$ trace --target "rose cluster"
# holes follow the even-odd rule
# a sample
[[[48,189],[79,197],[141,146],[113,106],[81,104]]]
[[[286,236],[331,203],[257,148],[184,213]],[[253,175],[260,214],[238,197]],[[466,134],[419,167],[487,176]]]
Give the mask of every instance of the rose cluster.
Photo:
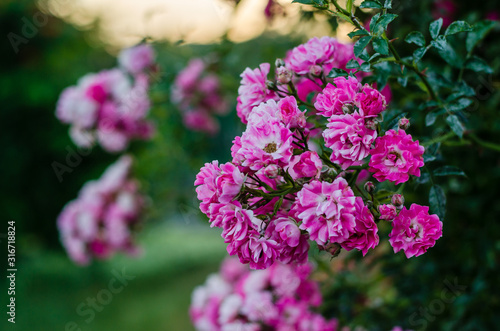
[[[373,183],[369,190],[360,188],[357,182],[360,171],[366,169],[378,182],[405,183],[413,176],[419,176],[423,161],[424,148],[405,131],[410,125],[406,118],[401,119],[399,129],[383,132],[381,124],[387,103],[385,96],[372,86],[361,84],[354,74],[332,78],[327,74],[330,67],[344,65],[352,55],[352,46],[339,44],[333,37],[315,38],[293,49],[288,55],[286,61],[276,60],[276,80],[269,80],[270,64],[263,64],[257,69],[243,71],[238,100],[238,115],[247,126],[242,135],[235,138],[231,149],[232,161],[224,164],[217,161],[205,164],[196,178],[195,184],[201,211],[208,216],[212,227],[220,227],[229,255],[237,255],[242,263],[248,263],[253,270],[269,268],[275,261],[305,263],[311,239],[319,248],[335,255],[342,248],[346,250],[356,249],[365,254],[379,244],[378,225],[379,219],[390,219],[377,209],[384,201],[378,200]],[[409,210],[396,211],[390,241],[396,252],[402,249],[408,257],[420,255],[435,244],[442,232],[442,224],[436,215],[429,215],[427,207],[413,205]],[[298,86],[306,80],[321,88],[306,98],[313,104],[300,97]]]
[[[213,135],[219,131],[219,124],[214,115],[225,115],[229,110],[229,106],[221,92],[219,78],[214,74],[208,72],[207,66],[202,59],[197,58],[191,60],[188,64],[177,76],[172,87],[171,97],[173,102],[178,105],[182,115],[185,126],[192,130],[205,132]]]
[[[130,156],[125,155],[109,167],[99,180],[87,182],[80,191],[77,199],[68,203],[58,217],[57,224],[62,242],[72,260],[79,264],[85,265],[89,263],[93,257],[101,259],[107,258],[119,250],[132,255],[138,253],[138,248],[134,245],[133,238],[134,227],[138,224],[144,205],[144,197],[138,193],[138,182],[129,177],[132,160]]]
[[[312,269],[308,263],[300,266],[276,263],[267,270],[251,271],[234,259],[228,258],[223,263],[219,273],[211,275],[203,286],[197,287],[193,293],[190,309],[190,315],[196,329],[202,331],[220,331],[247,330],[251,331],[270,330],[286,331],[290,330],[299,331],[332,331],[337,330],[337,320],[328,320],[311,310],[321,304],[322,298],[318,284],[308,279]]]
[[[149,84],[148,70],[154,69],[154,51],[150,45],[142,44],[122,51],[118,59],[120,67],[95,73],[90,73],[79,79],[77,85],[66,88],[61,94],[57,104],[56,115],[60,121],[71,125],[70,135],[75,144],[82,147],[91,147],[97,142],[108,152],[117,152],[125,150],[132,139],[149,139],[155,131],[152,123],[146,119],[150,108],[150,101],[148,96]]]

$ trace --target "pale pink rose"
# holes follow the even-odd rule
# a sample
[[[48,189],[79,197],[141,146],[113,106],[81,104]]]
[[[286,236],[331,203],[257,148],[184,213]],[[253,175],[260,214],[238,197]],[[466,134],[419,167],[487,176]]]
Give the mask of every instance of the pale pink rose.
[[[121,67],[127,71],[132,74],[137,74],[142,72],[146,69],[152,66],[155,62],[155,53],[153,47],[149,44],[141,44],[125,49],[121,51],[118,57],[118,61]]]
[[[275,230],[282,242],[286,243],[289,247],[297,247],[300,240],[301,232],[295,221],[285,217],[275,219]]]
[[[282,99],[278,102],[279,111],[278,112],[278,116],[283,122],[283,123],[291,128],[304,128],[306,125],[306,119],[304,113],[306,112],[301,112],[298,107],[296,99],[292,96],[289,96]]]
[[[62,242],[72,260],[79,264],[89,264],[92,258],[106,259],[117,252],[123,252],[130,255],[137,251],[133,238],[132,228],[138,223],[144,206],[144,198],[139,194],[137,182],[130,178],[131,157],[125,155],[107,169],[99,180],[87,182],[79,193],[78,198],[68,203],[58,217],[57,224]]]
[[[242,79],[240,83],[240,87],[238,88],[237,109],[237,113],[244,124],[246,124],[248,115],[250,114],[253,108],[261,103],[271,99],[275,99],[276,97],[275,93],[267,88],[266,83],[270,68],[270,63],[263,63],[257,68],[253,70],[247,67],[241,75]]]
[[[196,179],[194,185],[199,187],[196,188],[197,196],[200,201],[200,208],[203,213],[210,217],[209,208],[210,204],[218,202],[217,191],[217,186],[216,182],[217,178],[221,173],[221,170],[219,166],[218,161],[214,161],[211,163],[205,163],[204,167],[201,168],[199,173],[196,175]]]
[[[185,126],[191,130],[205,132],[212,135],[216,134],[219,130],[219,123],[215,121],[215,119],[206,112],[202,110],[187,110],[183,115],[183,121]]]

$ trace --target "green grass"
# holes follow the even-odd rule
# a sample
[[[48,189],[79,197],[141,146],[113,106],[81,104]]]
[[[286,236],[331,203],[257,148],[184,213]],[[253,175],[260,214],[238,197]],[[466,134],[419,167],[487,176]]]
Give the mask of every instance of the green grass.
[[[36,252],[23,259],[18,266],[16,300],[16,330],[65,330],[68,323],[75,322],[81,330],[193,330],[188,314],[188,309],[193,289],[204,282],[208,274],[218,270],[219,264],[225,254],[224,244],[217,230],[198,227],[161,226],[151,229],[139,239],[145,250],[144,255],[138,258],[129,258],[125,256],[118,256],[109,261],[96,263],[89,267],[78,267],[72,264],[64,254],[50,252]],[[77,314],[77,307],[91,297],[95,298],[102,289],[107,289],[110,281],[114,277],[112,271],[125,268],[127,274],[135,277],[118,293],[114,294],[109,304],[103,306],[101,312],[96,312],[93,320],[87,323],[91,313]]]

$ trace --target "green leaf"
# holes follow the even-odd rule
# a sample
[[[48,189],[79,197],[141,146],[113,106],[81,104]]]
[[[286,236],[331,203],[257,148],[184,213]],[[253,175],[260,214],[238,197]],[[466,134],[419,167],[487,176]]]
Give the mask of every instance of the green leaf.
[[[461,32],[472,31],[472,27],[467,22],[463,21],[455,21],[449,25],[445,32],[445,36],[452,35]]]
[[[426,173],[421,173],[421,176],[416,178],[416,183],[419,184],[424,184],[430,181],[430,177],[429,173],[425,172]]]
[[[355,36],[368,35],[368,32],[364,30],[360,29],[349,33],[348,35],[352,40]]]
[[[414,62],[419,62],[431,46],[432,45],[430,45],[426,47],[422,47],[415,50],[413,54],[413,58]]]
[[[398,77],[397,80],[399,84],[403,87],[406,87],[408,82],[408,76],[403,76],[405,77]]]
[[[357,41],[354,46],[354,52],[355,56],[359,57],[362,52],[367,45],[368,45],[372,38],[373,37],[368,36],[364,36]]]
[[[424,163],[426,164],[435,160],[436,160],[436,156],[434,155],[424,154],[423,157]]]
[[[455,115],[449,115],[446,119],[447,124],[448,124],[455,134],[461,138],[463,137],[463,132],[464,134],[465,129],[464,125],[460,122],[459,118]]]
[[[328,77],[333,78],[340,77],[340,76],[344,77],[348,76],[348,73],[345,71],[341,69],[335,68],[333,68],[328,75]]]
[[[466,39],[466,48],[468,52],[471,52],[474,47],[485,37],[494,26],[498,24],[497,22],[486,20],[484,20],[477,23],[472,27],[472,31],[469,32]]]
[[[436,112],[432,111],[425,116],[425,124],[426,126],[430,126],[434,124],[437,118],[438,114]]]
[[[369,72],[371,71],[371,67],[369,62],[363,62],[360,66],[359,70],[360,70],[364,72]]]
[[[425,153],[432,155],[437,155],[438,152],[441,145],[441,143],[440,142],[429,145],[425,149]]]
[[[382,7],[382,6],[378,1],[370,0],[364,0],[359,7],[362,8],[370,8],[381,9]]]
[[[454,101],[447,106],[448,111],[456,111],[464,109],[470,106],[473,102],[471,99],[467,98],[461,98],[455,101]]]
[[[446,210],[446,197],[442,188],[438,185],[433,185],[430,190],[429,195],[429,204],[431,212],[436,214],[440,219],[441,221],[444,219]]]
[[[392,9],[392,0],[386,0],[383,7],[387,9]]]
[[[473,56],[467,60],[465,64],[465,68],[472,70],[476,72],[484,72],[489,74],[493,73],[493,69],[482,59],[476,56]]]
[[[355,69],[359,68],[360,65],[359,64],[355,59],[351,59],[346,65],[346,68],[349,69]]]
[[[384,88],[387,83],[388,80],[392,73],[391,66],[392,65],[388,62],[380,62],[382,63],[372,64],[372,70],[374,70],[376,74],[377,88],[380,90]]]
[[[422,33],[418,31],[412,31],[414,32],[410,32],[405,38],[405,42],[410,43],[410,44],[413,43],[421,47],[423,47],[425,44],[425,39]]]
[[[388,55],[389,53],[388,44],[386,40],[381,37],[375,37],[373,41],[373,46],[375,51],[383,55]]]
[[[292,3],[298,3],[308,5],[312,5],[316,7],[323,7],[326,5],[325,0],[293,0]]]
[[[461,68],[463,64],[463,61],[449,44],[444,36],[440,36],[435,40],[431,41],[431,45],[437,49],[439,55],[449,64],[457,68]]]
[[[366,49],[364,49],[358,57],[360,59],[364,61],[369,61],[369,57],[370,58]]]
[[[348,0],[346,6],[346,8],[347,12],[352,13],[352,10],[353,0]]]
[[[384,189],[380,189],[379,191],[378,189],[374,195],[375,198],[381,202],[388,199],[389,201],[396,192],[391,191]]]
[[[381,13],[377,13],[371,18],[369,26],[370,30],[373,33],[371,34],[376,33],[375,28],[378,21],[380,17]]]
[[[429,29],[432,39],[436,39],[439,34],[440,31],[443,23],[443,19],[441,18],[438,19],[430,23]]]
[[[433,173],[434,176],[446,176],[453,175],[462,176],[466,177],[466,174],[460,168],[453,166],[444,166],[434,170]]]
[[[394,14],[383,14],[378,21],[377,26],[376,24],[375,30],[385,30],[388,24],[398,17],[398,15]]]

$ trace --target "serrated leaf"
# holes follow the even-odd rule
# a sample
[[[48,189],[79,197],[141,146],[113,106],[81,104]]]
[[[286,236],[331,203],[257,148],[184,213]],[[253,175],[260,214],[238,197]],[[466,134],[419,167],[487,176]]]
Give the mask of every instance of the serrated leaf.
[[[371,34],[376,33],[375,30],[375,28],[379,18],[380,18],[381,13],[376,13],[371,19],[369,25],[370,31],[373,33]]]
[[[431,23],[429,27],[429,31],[432,39],[436,39],[439,34],[440,31],[443,23],[443,19],[441,18],[438,19],[432,22]]]
[[[338,68],[334,68],[329,72],[328,77],[332,78],[341,77],[341,76],[344,77],[348,76],[348,73],[344,70]]]
[[[366,49],[364,49],[358,57],[360,59],[367,62],[369,61],[369,55]]]
[[[369,62],[363,62],[360,66],[359,70],[360,70],[364,72],[369,72],[371,71],[371,67]]]
[[[472,29],[472,27],[467,22],[463,21],[456,21],[452,23],[451,23],[446,30],[445,33],[446,36],[455,34],[460,32],[464,32],[471,31]]]
[[[356,36],[368,35],[368,32],[364,30],[360,30],[362,29],[358,30],[357,30],[349,33],[348,36],[352,39]]]
[[[413,54],[413,59],[415,62],[419,62],[421,59],[423,57],[430,47],[431,46],[426,46],[428,47],[422,47],[415,50]]]
[[[473,88],[471,87],[466,83],[463,80],[455,86],[458,88],[458,92],[456,93],[461,93],[461,95],[465,96],[469,96],[471,97],[476,95],[476,94]]]
[[[381,56],[381,54],[376,52],[377,53],[375,53],[369,58],[368,62],[369,62],[371,63],[375,58],[376,60],[376,58]]]
[[[456,111],[464,109],[470,106],[473,102],[471,99],[465,98],[461,98],[451,103],[447,106],[447,109],[450,111]]]
[[[461,68],[463,64],[463,61],[449,44],[444,36],[440,36],[435,40],[431,41],[431,45],[437,49],[439,55],[443,59],[449,64],[457,68]]]
[[[372,31],[375,32],[376,32],[380,30],[385,30],[388,24],[398,17],[398,15],[388,13],[390,14],[387,14],[381,15],[380,19],[379,19],[375,28],[376,31]]]
[[[364,36],[357,41],[354,46],[354,52],[355,56],[360,57],[360,55],[364,49],[369,43],[371,41],[372,37],[368,36]]]
[[[405,37],[404,41],[411,44],[412,43],[413,43],[421,47],[423,47],[425,44],[425,38],[421,32],[417,31],[412,31],[414,32],[411,32]]]
[[[383,55],[387,55],[389,54],[389,50],[387,41],[381,37],[375,37],[373,40],[373,47],[375,51]]]
[[[352,59],[346,64],[346,68],[349,69],[355,69],[359,68],[360,64],[354,59]]]
[[[436,214],[439,217],[441,221],[444,219],[446,211],[446,197],[442,188],[438,185],[433,185],[430,190],[429,195],[429,204],[431,212]]]
[[[460,122],[459,118],[455,115],[449,115],[446,119],[447,124],[448,124],[455,134],[461,138],[463,137],[463,132],[464,134],[465,129],[464,125]]]
[[[438,168],[433,171],[433,175],[436,176],[447,176],[451,175],[462,176],[466,177],[466,174],[460,168],[453,166],[445,166]]]
[[[482,59],[476,56],[473,56],[467,60],[465,64],[465,68],[472,70],[476,72],[484,72],[489,74],[493,73],[493,69]]]
[[[469,53],[488,33],[494,26],[498,24],[498,22],[491,21],[487,20],[484,20],[477,23],[472,27],[472,31],[469,32],[466,39],[466,48]]]
[[[362,8],[370,8],[381,9],[382,7],[382,5],[377,1],[370,0],[366,0],[362,2],[359,7]]]

